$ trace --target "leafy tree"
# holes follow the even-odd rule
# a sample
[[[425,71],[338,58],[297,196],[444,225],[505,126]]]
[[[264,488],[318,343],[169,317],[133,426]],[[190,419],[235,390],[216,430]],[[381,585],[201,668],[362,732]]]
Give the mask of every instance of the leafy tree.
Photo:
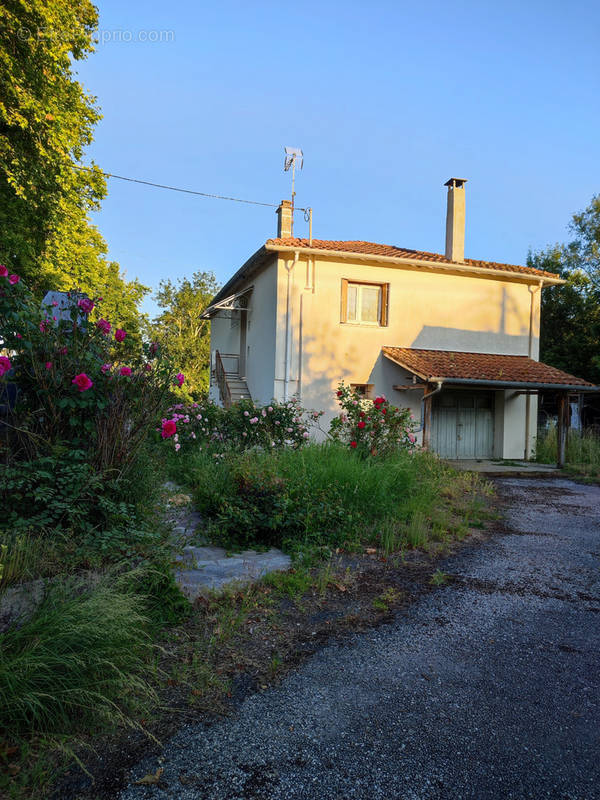
[[[151,333],[187,377],[183,388],[189,396],[196,397],[207,392],[209,385],[210,353],[210,325],[208,320],[200,318],[219,288],[216,278],[212,272],[196,271],[190,279],[185,278],[174,284],[171,280],[161,281],[155,299],[162,312],[152,323]]]
[[[535,253],[530,253],[527,262],[529,266],[557,273],[568,282],[564,285],[545,288],[542,293],[541,330],[540,335],[540,359],[545,362],[595,383],[600,383],[600,195],[592,198],[590,205],[583,212],[573,215],[570,229],[576,237],[567,244],[557,244]]]
[[[110,310],[117,325],[127,320],[138,328],[137,304],[147,290],[136,281],[127,282],[116,265],[106,261],[106,243],[89,218],[90,212],[97,210],[106,192],[105,178],[97,166],[82,167],[80,163],[85,147],[91,143],[94,127],[100,117],[95,99],[86,93],[73,74],[72,62],[86,58],[92,52],[98,19],[97,10],[90,0],[6,0],[0,8],[0,262],[22,277],[40,298],[49,289],[80,289],[91,294],[114,298],[105,304],[105,313]]]

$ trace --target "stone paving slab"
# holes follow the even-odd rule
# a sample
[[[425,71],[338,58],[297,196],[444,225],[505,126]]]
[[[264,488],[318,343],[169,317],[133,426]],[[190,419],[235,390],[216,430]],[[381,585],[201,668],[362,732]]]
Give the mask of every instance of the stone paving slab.
[[[176,557],[176,561],[182,566],[175,569],[175,579],[184,595],[191,601],[211,591],[221,590],[230,585],[247,585],[274,571],[285,571],[291,567],[291,558],[275,547],[265,553],[250,550],[228,556],[224,548],[213,546],[189,546],[184,548],[182,555]]]

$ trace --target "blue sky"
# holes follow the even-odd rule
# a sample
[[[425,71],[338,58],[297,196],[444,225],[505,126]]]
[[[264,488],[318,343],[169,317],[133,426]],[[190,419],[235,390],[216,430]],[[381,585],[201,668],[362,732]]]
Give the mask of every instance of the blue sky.
[[[290,175],[283,172],[283,145],[302,146],[306,164],[297,181],[297,204],[313,206],[315,238],[368,240],[423,250],[444,251],[446,178],[467,177],[466,256],[522,264],[528,251],[568,237],[566,226],[572,213],[583,208],[600,188],[598,169],[600,5],[595,2],[419,2],[231,2],[212,3],[99,0],[101,40],[87,61],[76,65],[81,82],[97,99],[104,115],[88,153],[105,171],[192,189],[276,203],[290,194]],[[177,279],[198,270],[212,270],[222,282],[268,237],[275,235],[275,210],[207,199],[110,180],[108,197],[94,220],[108,242],[110,254],[130,276],[154,287],[162,277]],[[307,227],[300,216],[295,233],[305,235]]]

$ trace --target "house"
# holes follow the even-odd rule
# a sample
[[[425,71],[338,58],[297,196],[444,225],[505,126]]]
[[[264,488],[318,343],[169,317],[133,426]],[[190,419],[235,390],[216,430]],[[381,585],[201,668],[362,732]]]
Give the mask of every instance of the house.
[[[334,394],[341,379],[367,397],[383,394],[395,405],[410,408],[419,424],[419,443],[448,458],[521,458],[530,456],[536,433],[537,391],[556,391],[568,410],[568,394],[596,389],[589,383],[538,361],[541,290],[564,282],[554,274],[523,266],[470,259],[464,256],[465,208],[465,179],[452,178],[447,183],[446,247],[444,255],[361,241],[340,241],[294,238],[292,203],[284,200],[279,207],[277,237],[268,240],[248,259],[218,293],[204,315],[211,319],[211,399],[226,405],[246,396],[261,404],[298,396],[304,408],[326,411],[325,422],[339,412]]]

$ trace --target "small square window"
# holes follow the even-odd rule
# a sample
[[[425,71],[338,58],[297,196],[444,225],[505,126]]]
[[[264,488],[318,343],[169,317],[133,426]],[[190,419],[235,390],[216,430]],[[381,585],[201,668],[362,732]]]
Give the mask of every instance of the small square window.
[[[362,397],[367,398],[371,398],[372,395],[373,385],[369,384],[365,384],[351,383],[350,385],[351,389]]]
[[[387,325],[388,284],[378,284],[358,283],[342,280],[342,316],[341,321],[345,323],[379,326]]]

